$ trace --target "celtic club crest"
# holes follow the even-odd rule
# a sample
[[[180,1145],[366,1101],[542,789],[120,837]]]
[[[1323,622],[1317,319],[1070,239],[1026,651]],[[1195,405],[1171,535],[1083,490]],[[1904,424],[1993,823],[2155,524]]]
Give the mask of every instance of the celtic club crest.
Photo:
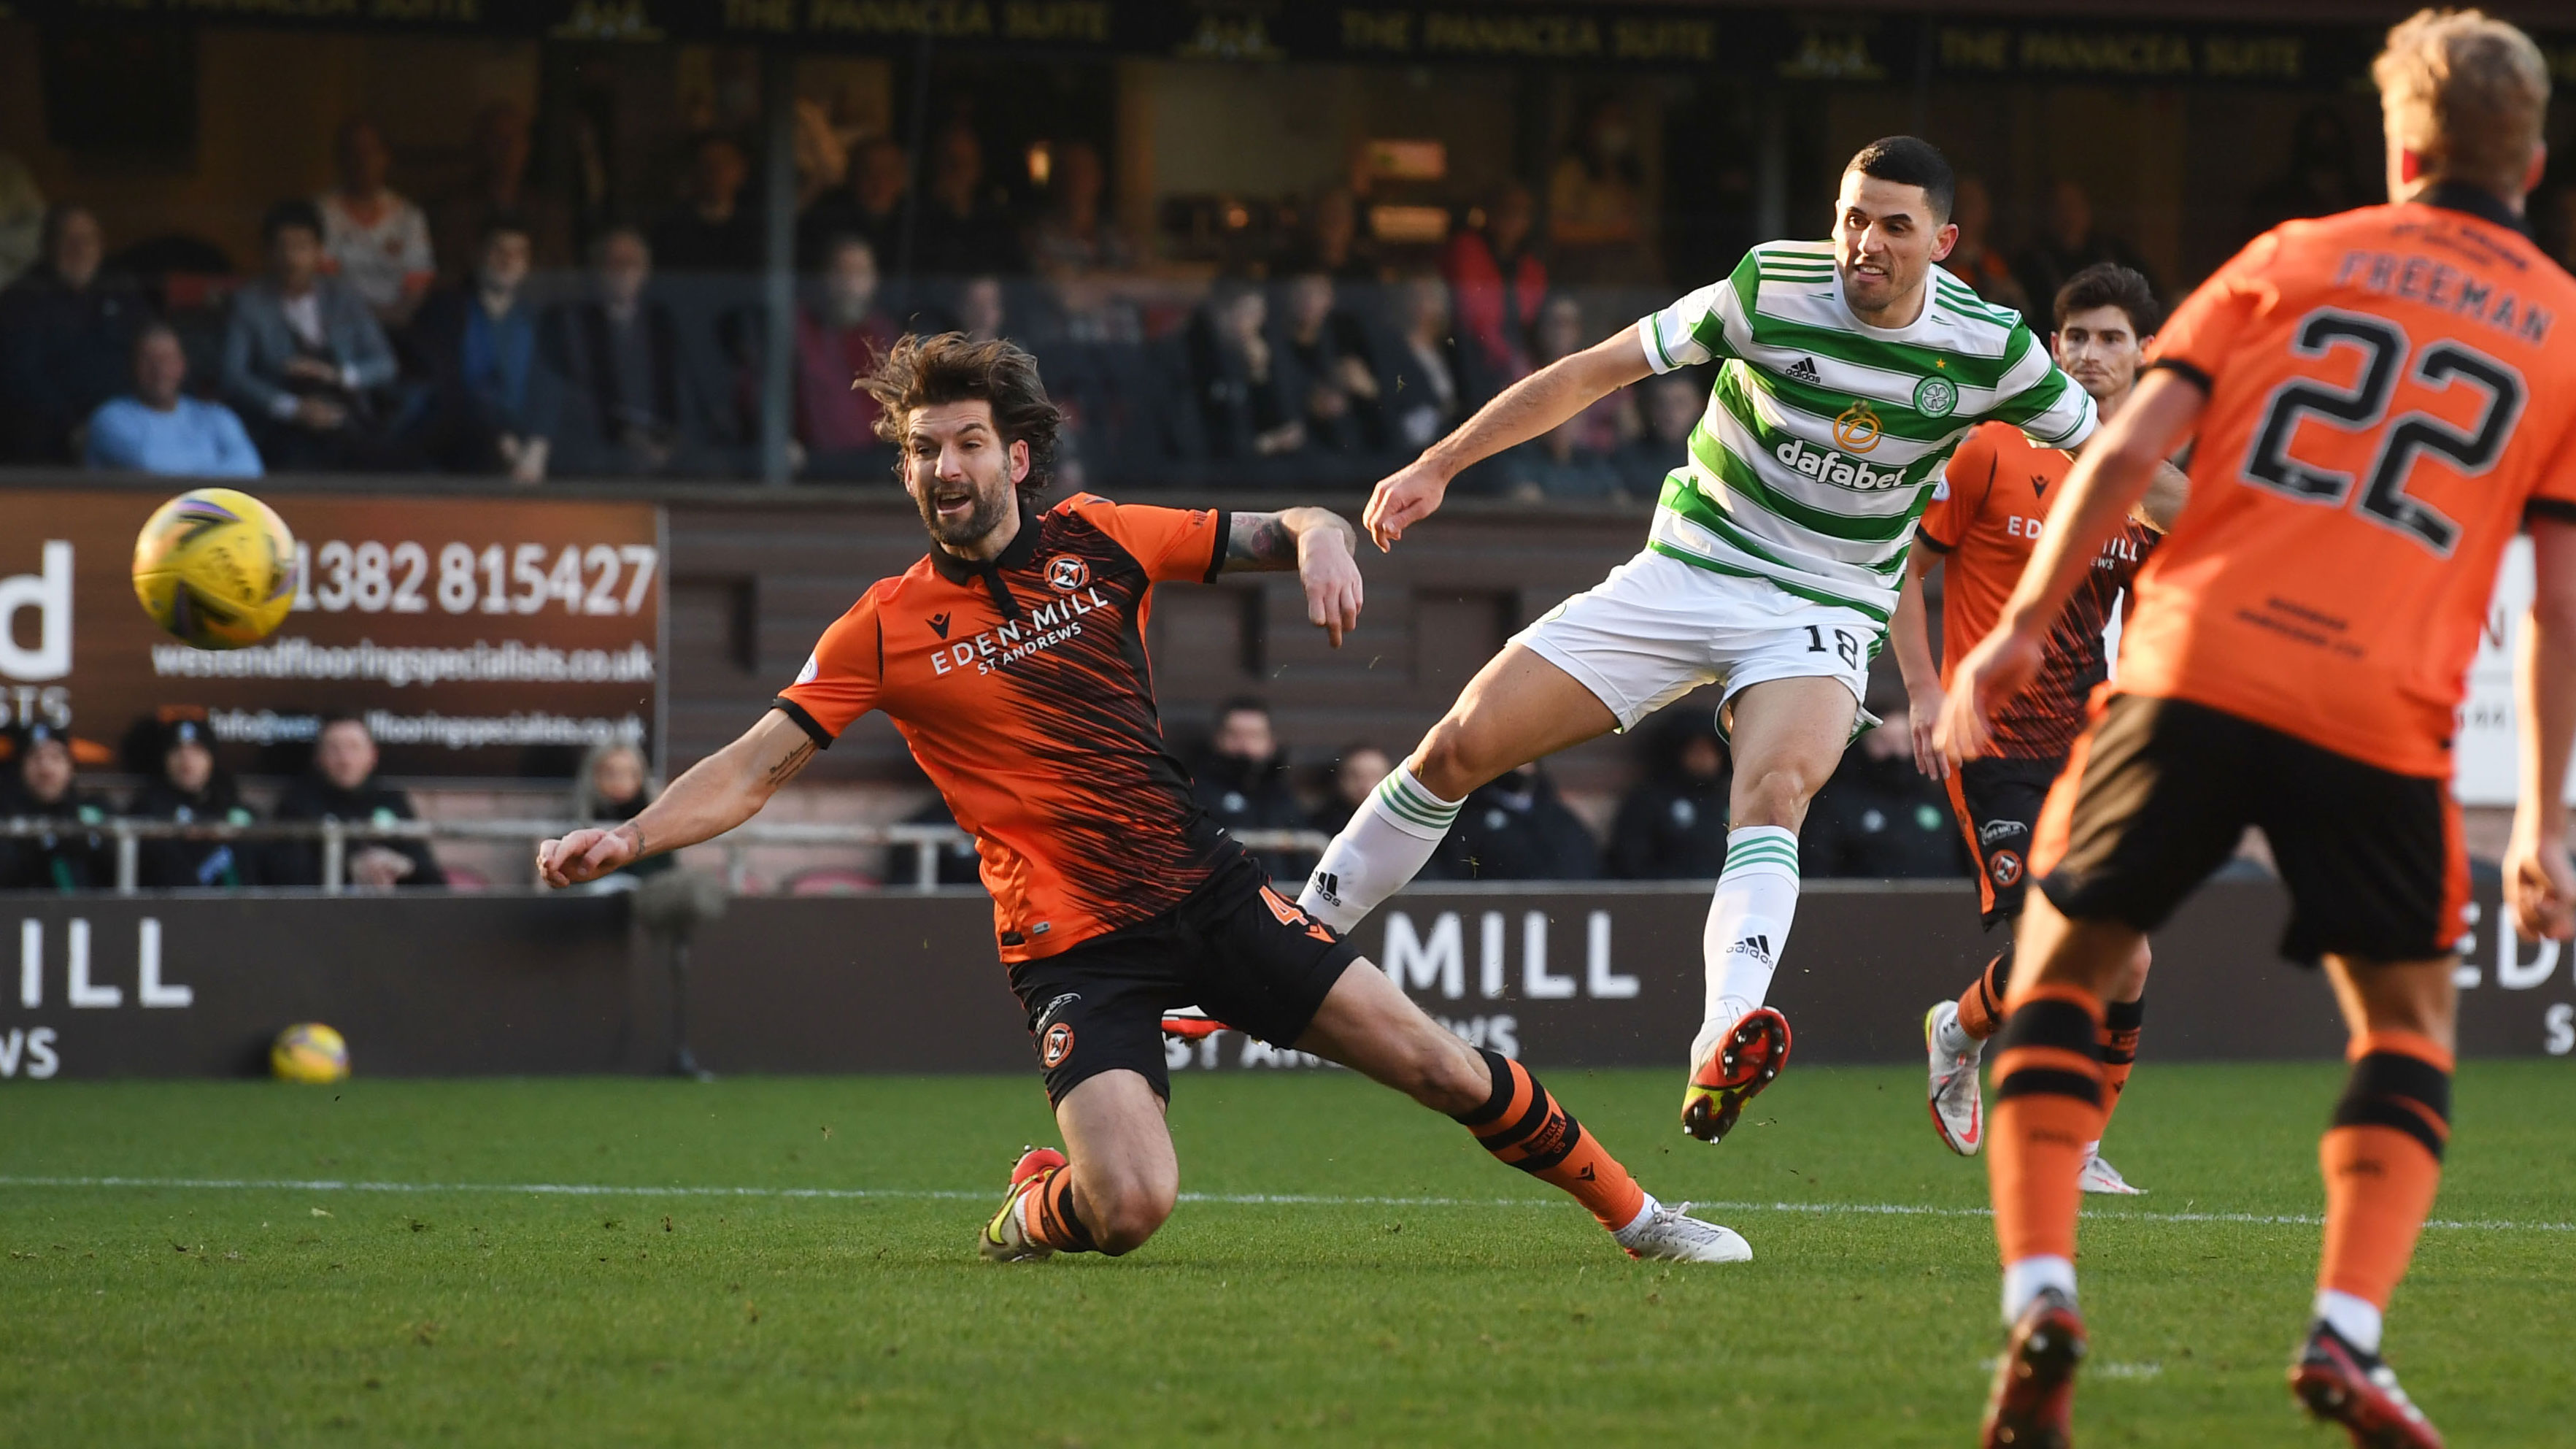
[[[1956,409],[1958,398],[1957,388],[1950,379],[1938,375],[1922,378],[1914,392],[1914,408],[1926,416],[1936,418],[1947,416]]]

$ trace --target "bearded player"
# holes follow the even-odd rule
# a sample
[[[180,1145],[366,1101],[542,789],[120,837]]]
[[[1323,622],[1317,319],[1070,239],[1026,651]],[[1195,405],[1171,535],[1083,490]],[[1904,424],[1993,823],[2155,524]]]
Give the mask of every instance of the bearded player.
[[[1990,307],[1934,264],[1955,244],[1953,172],[1935,147],[1909,136],[1868,145],[1844,169],[1831,240],[1757,246],[1728,277],[1517,383],[1376,489],[1364,518],[1382,549],[1436,510],[1460,469],[1553,428],[1618,387],[1690,364],[1719,363],[1711,401],[1665,485],[1645,551],[1520,633],[1476,677],[1416,750],[1362,805],[1321,858],[1299,905],[1344,930],[1421,870],[1473,788],[1529,761],[1636,722],[1695,687],[1722,682],[1719,719],[1734,752],[1728,852],[1704,930],[1705,1004],[1681,1114],[1685,1131],[1714,1143],[1781,1068],[1791,1045],[1787,1022],[1764,1003],[1799,899],[1797,836],[1810,801],[1862,721],[1868,666],[1896,604],[1909,541],[1949,453],[1974,424],[1992,418],[2021,429],[2036,446],[2074,447],[2095,429],[2095,404],[2053,364],[2017,314]]]
[[[1956,666],[1938,742],[1971,760],[1991,753],[1995,717],[2040,671],[2054,623],[2164,456],[2194,436],[2189,505],[2139,577],[2116,682],[2046,801],[1998,1055],[1988,1153],[2009,1335],[1983,1429],[1986,1445],[2064,1445],[2085,1337],[2074,1266],[2081,1144],[2100,1135],[2104,1009],[2148,934],[2259,824],[2293,903],[2283,954],[2323,965],[2349,1026],[2351,1074],[2318,1149],[2327,1205],[2314,1311],[2289,1373],[2295,1396],[2366,1449],[2437,1449],[2442,1440],[2381,1357],[2384,1317],[2436,1194],[2449,1130],[2457,1000],[2454,973],[2469,891],[2450,743],[2503,549],[2519,527],[2530,531],[2537,586],[2517,663],[2521,795],[2503,871],[2507,909],[2525,937],[2567,939],[2576,920],[2563,791],[2576,724],[2576,346],[2556,332],[2576,317],[2576,286],[2521,229],[2524,200],[2542,173],[2550,72],[2528,36],[2479,12],[2422,12],[2394,28],[2372,70],[2382,96],[2390,204],[2285,224],[2257,238],[2192,295],[2163,329],[2148,377],[2070,474],[2046,532],[1993,632]]]
[[[1909,691],[1916,761],[1927,777],[1943,780],[1979,875],[1983,921],[1988,931],[2018,918],[2026,889],[2028,853],[2039,807],[2083,724],[2087,698],[2107,677],[2105,630],[2137,569],[2181,504],[2180,488],[2159,485],[2136,517],[2104,545],[2054,630],[2038,678],[1996,717],[1994,754],[1955,766],[1932,745],[1949,675],[1932,663],[1922,588],[1936,570],[1945,574],[1944,661],[1955,664],[1991,627],[2039,538],[2072,461],[2065,452],[2032,447],[2008,425],[1986,424],[1973,431],[1947,464],[1944,484],[1923,519],[1890,635]],[[2109,420],[2129,396],[2161,314],[2150,283],[2133,269],[2106,263],[2086,268],[2068,281],[2054,299],[2053,356]],[[2009,930],[2004,944],[1959,999],[1937,1003],[1925,1016],[1931,1120],[1943,1142],[1960,1155],[1976,1155],[1984,1139],[1979,1069],[1983,1044],[1997,1029],[2014,957]],[[2142,939],[2130,971],[2113,990],[2101,1039],[2108,1103],[2115,1106],[2135,1058],[2150,954]],[[2088,1193],[2138,1193],[2099,1155],[2097,1142],[2088,1144],[2081,1182]]]
[[[1143,643],[1154,583],[1246,570],[1298,570],[1314,621],[1338,646],[1363,601],[1349,524],[1324,509],[1239,513],[1124,505],[1082,494],[1041,513],[1059,421],[1030,356],[1010,342],[903,338],[866,382],[932,541],[929,554],[900,577],[878,581],[826,632],[801,673],[748,733],[688,771],[633,821],[546,842],[538,860],[549,885],[571,885],[732,829],[868,710],[887,713],[977,846],[995,910],[998,952],[1020,1001],[1067,1150],[1031,1149],[978,1243],[985,1257],[1006,1262],[1088,1250],[1121,1255],[1141,1245],[1172,1212],[1178,1189],[1160,1020],[1164,1011],[1196,1001],[1246,1033],[1347,1065],[1457,1119],[1497,1158],[1573,1194],[1633,1257],[1709,1262],[1749,1258],[1743,1238],[1656,1202],[1518,1062],[1469,1047],[1429,1018],[1346,942],[1270,889],[1263,869],[1202,812],[1162,736]]]

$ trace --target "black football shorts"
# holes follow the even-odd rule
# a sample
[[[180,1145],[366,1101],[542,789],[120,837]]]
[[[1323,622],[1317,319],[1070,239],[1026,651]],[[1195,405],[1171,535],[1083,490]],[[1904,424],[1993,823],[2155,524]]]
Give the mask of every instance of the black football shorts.
[[[1984,927],[1989,929],[2020,916],[2029,875],[2028,864],[2035,828],[2050,787],[2065,766],[2063,757],[2032,758],[1992,758],[1969,761],[1952,771],[1947,781],[1949,799],[1978,870]]]
[[[1197,1005],[1219,1021],[1278,1047],[1301,1038],[1341,973],[1357,958],[1357,949],[1277,892],[1256,860],[1237,851],[1188,896],[1152,918],[1085,940],[1054,956],[1010,966],[1011,986],[1027,1010],[1029,1034],[1053,1104],[1093,1074],[1118,1069],[1138,1071],[1164,1099],[1170,1095],[1161,1017],[1172,1008]]]

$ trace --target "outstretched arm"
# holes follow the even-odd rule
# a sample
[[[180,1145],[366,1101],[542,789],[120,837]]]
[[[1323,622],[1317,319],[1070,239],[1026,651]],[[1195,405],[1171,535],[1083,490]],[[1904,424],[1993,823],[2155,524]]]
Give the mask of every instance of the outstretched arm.
[[[1310,622],[1326,631],[1333,646],[1339,648],[1344,633],[1356,627],[1363,601],[1361,580],[1353,555],[1357,533],[1345,519],[1324,508],[1302,507],[1272,512],[1238,512],[1232,515],[1222,572],[1298,570],[1308,599]]]
[[[1946,699],[1929,643],[1924,584],[1932,569],[1940,566],[1940,557],[1918,541],[1907,561],[1897,609],[1891,619],[1890,640],[1909,699],[1909,718],[1914,756],[1920,772],[1929,779],[1947,779],[1948,761],[1934,745],[1935,728]]]
[[[738,739],[691,768],[634,818],[609,829],[585,828],[542,843],[537,854],[540,877],[547,886],[559,888],[594,880],[648,855],[664,853],[712,838],[750,819],[782,785],[797,774],[817,751],[814,741],[784,711],[772,709]]]
[[[1465,468],[1557,427],[1603,396],[1648,376],[1651,370],[1636,328],[1628,327],[1586,350],[1568,355],[1511,385],[1448,435],[1427,448],[1416,461],[1379,482],[1362,519],[1382,551],[1401,538],[1404,528],[1437,510],[1452,479]]]
[[[2518,932],[2527,939],[2567,939],[2576,927],[2576,871],[2569,864],[2565,794],[2570,749],[2576,742],[2576,524],[2535,517],[2530,526],[2535,562],[2535,594],[2517,658],[2516,700],[2520,735],[2520,794],[2503,870],[2505,899]]]

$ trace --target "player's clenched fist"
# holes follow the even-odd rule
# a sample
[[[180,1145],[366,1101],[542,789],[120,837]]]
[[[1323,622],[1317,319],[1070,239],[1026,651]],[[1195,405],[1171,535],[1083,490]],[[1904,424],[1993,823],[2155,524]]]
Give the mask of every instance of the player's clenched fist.
[[[1423,458],[1378,482],[1363,516],[1364,525],[1383,552],[1401,538],[1404,528],[1439,509],[1450,481],[1449,473]]]
[[[539,846],[537,861],[540,878],[547,887],[561,888],[596,880],[630,863],[640,855],[640,843],[625,826],[614,829],[584,828],[557,839],[548,839]]]

